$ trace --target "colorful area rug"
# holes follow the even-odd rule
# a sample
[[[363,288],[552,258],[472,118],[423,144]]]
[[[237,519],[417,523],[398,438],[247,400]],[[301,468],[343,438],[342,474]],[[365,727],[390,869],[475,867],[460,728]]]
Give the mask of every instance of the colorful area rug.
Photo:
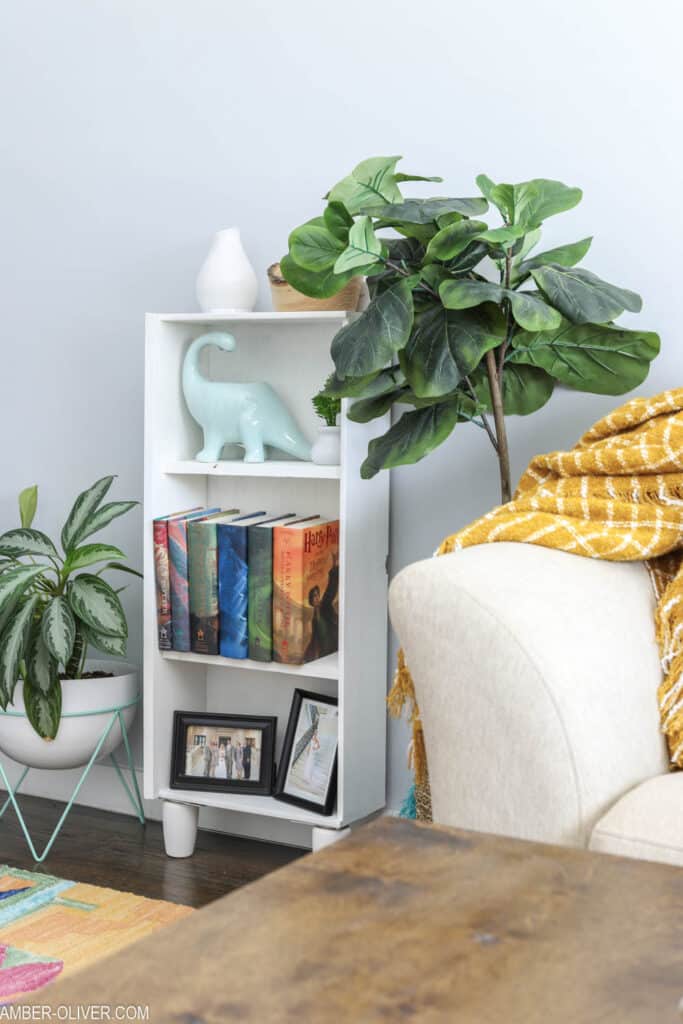
[[[11,1002],[28,993],[36,992],[63,974],[69,974],[100,959],[193,912],[191,908],[105,888],[63,880],[49,875],[24,871],[0,865],[0,1005]]]

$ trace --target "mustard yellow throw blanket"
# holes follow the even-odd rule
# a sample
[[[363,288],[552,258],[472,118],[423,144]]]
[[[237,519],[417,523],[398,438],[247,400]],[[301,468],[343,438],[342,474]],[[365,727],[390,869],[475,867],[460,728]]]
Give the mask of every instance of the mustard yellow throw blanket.
[[[672,765],[683,768],[683,387],[651,398],[631,400],[594,425],[571,451],[536,456],[528,466],[511,501],[499,507],[443,541],[436,554],[447,554],[477,544],[506,541],[536,544],[588,557],[616,561],[644,561],[649,569],[656,597],[655,626],[663,676],[658,695],[662,730],[667,739]],[[390,712],[399,714],[407,703],[413,726],[412,762],[418,787],[427,781],[427,765],[420,719],[409,671],[401,651],[398,670],[389,699]]]

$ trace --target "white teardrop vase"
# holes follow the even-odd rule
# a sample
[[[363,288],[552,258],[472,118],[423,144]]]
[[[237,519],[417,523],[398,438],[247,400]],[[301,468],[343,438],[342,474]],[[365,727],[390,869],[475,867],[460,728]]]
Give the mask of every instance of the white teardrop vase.
[[[215,313],[248,312],[253,311],[256,301],[258,286],[256,275],[242,245],[239,229],[233,227],[216,232],[210,250],[197,276],[196,291],[198,303],[202,312]]]

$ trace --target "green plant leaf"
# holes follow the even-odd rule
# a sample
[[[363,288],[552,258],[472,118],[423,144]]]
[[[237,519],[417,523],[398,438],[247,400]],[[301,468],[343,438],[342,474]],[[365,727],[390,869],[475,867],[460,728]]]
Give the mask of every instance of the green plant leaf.
[[[0,617],[4,617],[4,612],[17,602],[32,580],[44,572],[45,566],[22,565],[14,569],[10,569],[0,574]],[[4,626],[4,618],[0,627]]]
[[[466,216],[473,216],[486,212],[489,203],[479,197],[469,198],[451,198],[439,197],[426,199],[410,198],[396,203],[379,205],[375,204],[361,211],[388,223],[407,223],[417,225],[427,225],[435,222],[443,216],[455,213]]]
[[[58,663],[66,665],[71,657],[76,633],[76,624],[69,604],[63,596],[56,596],[51,598],[44,611],[42,617],[41,635],[48,650]]]
[[[375,298],[361,316],[340,330],[332,341],[331,354],[335,365],[337,377],[361,377],[382,369],[406,343],[409,337],[413,321],[413,305],[411,291],[416,278],[404,278]]]
[[[121,637],[114,637],[100,633],[88,627],[84,627],[84,635],[88,644],[105,653],[113,656],[122,657],[126,656],[127,644],[126,639]]]
[[[42,637],[41,623],[33,625],[25,657],[27,675],[31,685],[40,690],[43,694],[47,694],[53,685],[57,677],[58,667],[57,663],[50,653]]]
[[[483,309],[462,311],[445,309],[440,305],[434,305],[418,317],[409,341],[401,355],[401,364],[407,379],[416,396],[421,398],[443,396],[456,389],[461,380],[477,366],[486,352],[500,344],[505,335],[505,324],[499,312],[494,315]]]
[[[515,268],[513,280],[519,281],[534,269],[551,264],[567,267],[572,267],[581,261],[585,256],[590,248],[592,241],[592,236],[573,243],[561,246],[538,254],[529,260],[523,261]]]
[[[0,640],[0,703],[4,709],[12,700],[19,673],[19,665],[23,658],[30,632],[33,615],[39,600],[38,595],[33,595],[22,605],[14,616],[5,630]]]
[[[542,234],[540,227],[529,231],[523,237],[519,251],[516,256],[515,259],[519,264],[526,256],[538,243]]]
[[[115,562],[109,562],[98,571],[98,574],[106,569],[111,570],[116,570],[133,575],[141,579],[144,579],[144,574],[129,566]]]
[[[81,541],[102,529],[106,526],[114,519],[126,513],[138,505],[139,501],[121,501],[109,503],[101,507],[89,519],[86,525],[79,535],[77,540]]]
[[[54,739],[57,734],[61,718],[62,698],[62,692],[60,680],[56,679],[47,693],[43,693],[39,688],[28,682],[24,683],[23,692],[25,708],[28,720],[38,735],[45,739]]]
[[[569,187],[559,181],[539,178],[512,186],[514,194],[514,212],[513,219],[515,224],[524,225],[527,229],[536,228],[549,217],[573,208],[580,202],[583,194],[581,189]]]
[[[18,499],[20,515],[20,520],[22,528],[30,528],[37,509],[38,493],[37,485],[33,485],[21,491]]]
[[[429,258],[443,261],[452,260],[464,251],[476,237],[487,228],[484,222],[473,220],[463,220],[449,225],[437,232],[428,245],[426,253]]]
[[[295,262],[289,254],[281,258],[280,263],[281,272],[286,281],[295,289],[305,295],[316,298],[328,298],[338,293],[357,272],[353,271],[343,275],[336,275],[332,267],[318,273],[304,269]]]
[[[512,244],[525,235],[525,227],[518,225],[507,225],[494,229],[489,229],[477,235],[477,238],[492,245],[504,247]]]
[[[365,423],[382,416],[392,407],[394,403],[400,401],[405,388],[397,388],[379,396],[355,401],[348,412],[348,418],[354,422]]]
[[[119,599],[114,590],[100,577],[89,574],[82,574],[74,579],[68,588],[68,598],[71,609],[75,616],[97,632],[116,637],[127,637],[128,633],[125,615]]]
[[[458,420],[459,412],[459,400],[451,400],[406,413],[382,436],[369,442],[367,457],[361,467],[361,478],[370,479],[381,470],[414,463],[422,459],[445,440],[451,433]]]
[[[659,338],[654,332],[630,331],[606,325],[576,325],[564,320],[557,330],[533,333],[520,332],[513,336],[510,361],[539,367],[564,384],[577,390],[598,394],[619,395],[639,386],[646,378],[651,360],[659,353]]]
[[[551,397],[555,383],[552,377],[536,366],[507,363],[504,368],[502,385],[504,410],[506,415],[528,415],[540,409]],[[487,412],[493,412],[487,373],[482,365],[474,371],[470,379],[478,401]]]
[[[40,531],[29,528],[22,528],[8,531],[0,536],[0,555],[17,557],[26,556],[45,556],[55,558],[59,557],[58,553],[49,537]]]
[[[107,476],[99,480],[78,495],[61,533],[61,539],[63,548],[66,553],[73,547],[86,535],[84,531],[91,517],[100,504],[114,480],[114,476]]]
[[[569,320],[577,324],[602,324],[615,319],[626,309],[632,312],[639,312],[642,306],[642,300],[636,293],[618,287],[604,281],[589,271],[573,268],[565,268],[556,263],[533,269],[531,275],[538,286],[551,303]]]
[[[394,175],[394,180],[399,183],[411,181],[435,182],[439,183],[443,181],[443,178],[439,176],[429,176],[413,175],[399,172]]]
[[[509,290],[505,293],[510,303],[514,319],[521,327],[528,331],[552,330],[560,327],[562,320],[561,314],[555,309],[548,305],[539,297],[528,292],[517,292]]]
[[[363,376],[340,379],[333,374],[328,378],[324,391],[334,397],[371,398],[385,393],[405,384],[405,378],[401,369],[395,365],[384,369],[378,373],[373,373]]]
[[[336,237],[327,227],[323,217],[317,217],[294,229],[289,237],[289,252],[291,257],[299,267],[312,272],[320,273],[333,268],[337,259],[346,247],[345,242]]]
[[[448,309],[466,309],[474,307],[486,302],[501,303],[506,291],[496,283],[475,281],[463,279],[459,280],[448,279],[442,283],[439,289],[439,294],[444,306]]]
[[[64,568],[68,573],[98,562],[113,559],[125,559],[125,555],[117,546],[93,543],[72,550],[65,562]]]
[[[360,162],[350,174],[335,185],[330,191],[327,198],[331,202],[341,202],[352,216],[360,213],[363,208],[370,204],[399,202],[402,197],[396,181],[395,168],[401,156],[373,157]]]
[[[359,267],[378,262],[382,252],[382,242],[376,237],[371,218],[362,215],[355,222],[349,231],[347,248],[339,256],[334,265],[335,274],[344,273],[352,269],[357,271]]]
[[[348,239],[349,231],[355,221],[348,212],[343,204],[338,202],[331,202],[327,206],[323,214],[323,218],[325,226],[330,233],[340,241],[346,244]]]

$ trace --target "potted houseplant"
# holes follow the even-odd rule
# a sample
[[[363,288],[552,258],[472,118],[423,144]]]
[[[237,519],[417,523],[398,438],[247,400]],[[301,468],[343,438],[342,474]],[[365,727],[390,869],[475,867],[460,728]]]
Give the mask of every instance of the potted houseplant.
[[[0,751],[26,766],[40,768],[75,768],[87,764],[116,708],[120,709],[127,730],[134,718],[138,689],[136,668],[124,662],[88,660],[89,648],[117,657],[125,656],[128,627],[117,590],[103,578],[103,572],[116,571],[141,575],[123,562],[125,554],[112,544],[83,542],[138,504],[134,501],[115,501],[102,504],[114,478],[110,476],[100,479],[77,497],[61,532],[61,551],[46,534],[32,527],[37,505],[37,487],[26,488],[19,496],[21,526],[0,536]],[[106,757],[122,740],[119,718],[98,754]]]
[[[326,389],[330,384],[332,378],[328,378],[323,389],[314,396],[312,403],[316,413],[324,422],[325,426],[321,427],[317,438],[312,447],[311,458],[314,463],[321,465],[340,465],[340,428],[336,423],[341,410],[341,400],[337,396],[327,393]]]
[[[330,396],[354,398],[348,417],[365,423],[396,407],[395,421],[387,432],[372,441],[360,474],[368,479],[380,470],[416,462],[442,443],[458,424],[470,421],[485,430],[499,464],[502,501],[511,498],[511,475],[505,414],[530,415],[548,402],[556,385],[584,392],[618,396],[642,384],[659,349],[659,337],[653,332],[622,327],[614,322],[624,311],[639,312],[641,297],[577,266],[589,251],[591,237],[535,253],[545,219],[576,207],[583,193],[558,181],[539,178],[517,184],[495,183],[484,174],[475,179],[481,195],[463,198],[403,198],[401,182],[443,180],[396,172],[399,157],[375,157],[364,161],[328,191],[323,214],[292,230],[288,253],[280,262],[283,276],[300,291],[320,299],[336,293],[355,275],[366,275],[371,301],[365,310],[337,333],[330,348],[336,371],[325,390]],[[492,205],[501,221],[493,226],[480,219]]]

